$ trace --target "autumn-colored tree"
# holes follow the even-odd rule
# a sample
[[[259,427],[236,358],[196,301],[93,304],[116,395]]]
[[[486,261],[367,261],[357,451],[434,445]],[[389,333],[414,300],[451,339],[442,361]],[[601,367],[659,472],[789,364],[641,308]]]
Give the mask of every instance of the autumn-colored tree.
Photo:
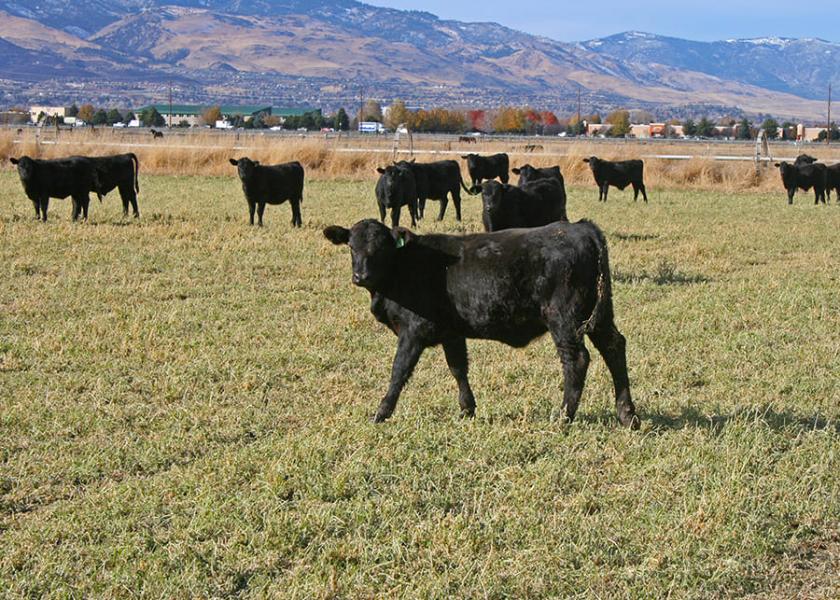
[[[494,128],[497,132],[504,133],[521,133],[525,131],[525,113],[520,109],[509,107],[502,107],[499,110],[494,121]]]
[[[219,106],[212,106],[214,107],[209,107],[202,112],[201,118],[202,122],[206,125],[215,126],[216,122],[222,120],[223,116],[221,110]]]
[[[396,100],[390,105],[387,118],[385,123],[388,128],[396,130],[399,125],[409,123],[410,116],[411,114],[406,107],[405,102],[401,100]]]
[[[540,114],[542,122],[545,126],[555,126],[559,125],[559,121],[557,117],[553,112],[549,111],[544,111]]]
[[[469,125],[472,130],[481,131],[485,129],[486,125],[486,112],[483,110],[470,110],[467,114]]]
[[[82,105],[79,109],[77,114],[77,118],[87,123],[92,123],[95,113],[95,109],[93,105],[88,103]]]
[[[606,123],[612,125],[609,131],[609,135],[613,137],[623,137],[630,133],[631,129],[630,118],[630,113],[626,110],[618,110],[609,114],[606,119]]]
[[[278,126],[282,124],[282,118],[276,115],[263,115],[262,121],[265,126],[269,128]]]

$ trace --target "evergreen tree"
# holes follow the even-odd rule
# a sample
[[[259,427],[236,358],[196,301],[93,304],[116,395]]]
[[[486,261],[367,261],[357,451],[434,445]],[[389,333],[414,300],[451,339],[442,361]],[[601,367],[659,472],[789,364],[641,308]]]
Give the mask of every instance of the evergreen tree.
[[[107,122],[110,126],[118,122],[121,122],[123,118],[119,110],[115,109],[111,109],[107,114]]]
[[[94,115],[92,119],[92,125],[104,125],[108,123],[108,119],[107,114],[104,109],[99,109]]]
[[[737,139],[742,140],[748,140],[752,139],[751,127],[751,123],[745,117],[741,119],[738,125]]]
[[[692,137],[697,135],[697,126],[693,119],[689,118],[683,122],[683,132],[686,137]]]
[[[765,132],[767,138],[771,140],[775,139],[779,137],[779,126],[778,122],[774,119],[768,117],[763,123],[761,127]]]
[[[697,135],[701,137],[709,138],[715,136],[715,131],[713,122],[709,120],[705,115],[697,124]]]
[[[348,131],[350,127],[350,120],[344,108],[342,106],[338,111],[335,117],[334,128],[338,131]]]

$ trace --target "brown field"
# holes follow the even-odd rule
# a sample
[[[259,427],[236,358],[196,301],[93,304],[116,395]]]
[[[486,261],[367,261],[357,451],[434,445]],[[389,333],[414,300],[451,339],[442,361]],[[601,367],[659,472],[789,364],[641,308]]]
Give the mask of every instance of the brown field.
[[[26,128],[20,137],[12,130],[0,131],[0,160],[8,167],[7,157],[25,155],[42,158],[52,158],[76,154],[95,155],[133,151],[139,156],[142,173],[165,175],[233,175],[228,158],[246,155],[268,164],[298,160],[304,164],[309,178],[321,180],[367,180],[376,178],[375,169],[393,158],[394,136],[343,136],[316,134],[300,135],[203,131],[167,131],[164,140],[152,140],[147,130],[128,130],[62,131],[57,137],[54,130],[44,130],[38,139],[34,128]],[[458,141],[458,136],[417,135],[414,141],[415,156],[420,161],[453,158],[468,152],[486,153],[505,152],[510,153],[512,166],[529,163],[535,166],[560,165],[568,185],[592,185],[592,179],[583,157],[594,155],[609,159],[643,158],[646,163],[645,183],[652,188],[711,190],[721,192],[770,192],[779,190],[780,185],[777,170],[768,164],[757,173],[751,160],[714,160],[715,156],[751,157],[754,151],[753,143],[682,142],[631,140],[567,140],[560,138],[492,138],[469,144]],[[779,142],[771,147],[773,158],[791,158],[804,151],[829,161],[840,161],[840,147],[813,144],[802,147]],[[661,159],[652,156],[693,156],[690,160]],[[409,157],[407,141],[403,138],[399,155]],[[527,145],[539,145],[535,151],[526,152]],[[461,161],[465,178],[466,165]]]

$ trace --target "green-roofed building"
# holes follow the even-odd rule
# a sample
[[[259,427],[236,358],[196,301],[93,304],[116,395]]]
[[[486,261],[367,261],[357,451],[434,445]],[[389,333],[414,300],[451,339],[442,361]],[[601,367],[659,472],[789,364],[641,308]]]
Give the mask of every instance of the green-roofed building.
[[[238,106],[228,105],[218,105],[223,118],[228,120],[238,117],[243,117],[246,121],[259,115],[265,116],[272,115],[282,118],[302,115],[309,112],[318,112],[320,109],[304,108],[281,108],[269,106],[247,105]],[[171,126],[177,126],[183,122],[187,123],[191,126],[199,125],[202,114],[214,105],[194,105],[172,104],[171,109]],[[154,104],[137,109],[135,113],[139,114],[144,110],[154,108],[169,124],[170,112],[170,104]]]

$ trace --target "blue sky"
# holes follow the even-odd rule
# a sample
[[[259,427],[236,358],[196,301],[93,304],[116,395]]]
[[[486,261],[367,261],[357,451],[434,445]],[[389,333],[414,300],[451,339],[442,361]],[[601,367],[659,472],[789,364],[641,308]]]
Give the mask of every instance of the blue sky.
[[[761,2],[709,0],[703,2],[672,0],[602,0],[598,2],[546,0],[465,0],[361,0],[371,4],[403,9],[425,10],[441,17],[467,21],[494,21],[513,28],[565,41],[579,41],[631,30],[636,30],[696,40],[718,40],[732,38],[778,36],[783,37],[817,37],[833,41],[840,41],[837,25],[840,5],[836,0],[809,0],[800,3],[793,0],[768,0]]]

